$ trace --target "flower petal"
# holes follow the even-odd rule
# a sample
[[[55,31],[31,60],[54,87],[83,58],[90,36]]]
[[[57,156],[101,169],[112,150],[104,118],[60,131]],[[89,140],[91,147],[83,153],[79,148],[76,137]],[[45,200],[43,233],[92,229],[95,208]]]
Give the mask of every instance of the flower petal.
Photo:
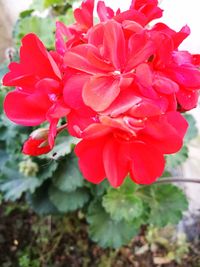
[[[102,155],[103,150],[106,140],[106,138],[98,138],[100,139],[90,140],[83,140],[76,145],[75,149],[75,153],[79,159],[78,164],[79,162],[79,167],[81,171],[83,174],[84,178],[93,183],[97,184],[103,181],[106,177],[103,164]]]
[[[154,147],[141,142],[134,142],[131,146],[131,150],[129,154],[130,154],[131,162],[130,164],[131,168],[130,173],[132,180],[139,184],[150,184],[154,182],[155,180],[161,176],[164,170],[165,162],[163,154],[162,154]]]
[[[109,107],[109,106],[116,98],[119,94],[120,93],[119,82],[118,80],[111,77],[102,76],[98,77],[99,76],[95,76],[91,78],[89,82],[87,82],[83,89],[83,99],[86,105],[87,105],[96,111],[102,111]]]

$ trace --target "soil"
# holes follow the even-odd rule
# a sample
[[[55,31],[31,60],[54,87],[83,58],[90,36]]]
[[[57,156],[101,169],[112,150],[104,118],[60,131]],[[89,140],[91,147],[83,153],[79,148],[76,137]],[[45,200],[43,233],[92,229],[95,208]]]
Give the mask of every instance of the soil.
[[[199,243],[190,245],[190,252],[185,257],[181,264],[173,262],[164,262],[166,251],[161,247],[154,253],[148,249],[140,255],[135,254],[136,249],[143,247],[146,243],[144,236],[145,228],[137,238],[136,238],[127,246],[122,247],[118,250],[106,249],[102,249],[90,240],[87,233],[87,226],[84,219],[78,219],[78,214],[73,214],[67,217],[56,217],[46,216],[41,217],[37,215],[22,203],[14,204],[7,203],[0,206],[0,266],[3,267],[163,267],[200,267]],[[157,260],[157,265],[155,262],[155,257]]]

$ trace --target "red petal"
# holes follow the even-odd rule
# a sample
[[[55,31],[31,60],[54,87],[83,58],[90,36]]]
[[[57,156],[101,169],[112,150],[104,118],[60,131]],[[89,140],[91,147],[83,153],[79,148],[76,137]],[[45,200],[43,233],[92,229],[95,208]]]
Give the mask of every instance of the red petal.
[[[17,90],[16,90],[7,94],[7,95],[4,102],[4,109],[6,114],[10,120],[18,124],[24,125],[27,126],[34,126],[38,125],[46,120],[46,114],[51,105],[51,103],[48,99],[46,95],[40,94],[26,94]]]
[[[102,1],[98,1],[97,6],[97,11],[99,18],[101,22],[106,21],[112,18],[113,18],[114,14],[114,12],[110,7],[106,7],[105,3]]]
[[[123,113],[124,113],[134,106],[140,102],[141,102],[141,98],[140,97],[135,95],[135,93],[132,89],[123,90],[110,106],[106,110],[101,113],[104,115],[110,115],[111,117],[115,117]]]
[[[27,155],[34,156],[38,156],[50,152],[52,148],[47,144],[43,146],[42,144],[46,141],[43,139],[36,140],[31,137],[26,141],[25,142],[23,146],[22,152]]]
[[[75,47],[74,47],[65,54],[64,59],[65,66],[66,66],[91,74],[101,73],[105,73],[110,72],[114,70],[113,67],[104,62],[100,57],[99,53],[96,47],[92,45],[88,44],[82,44],[84,45],[79,45]]]
[[[131,168],[130,173],[131,177],[136,183],[141,184],[150,184],[154,182],[155,180],[161,176],[164,170],[165,162],[163,155],[154,147],[150,145],[148,145],[144,143],[135,142],[131,145],[131,149],[129,153],[130,154],[131,162]]]
[[[103,45],[104,49],[104,56],[112,63],[116,70],[123,70],[124,65],[126,57],[125,44],[125,39],[121,24],[118,23],[113,20],[110,20],[105,24],[104,29],[104,41]]]
[[[167,78],[162,76],[156,76],[156,77],[153,83],[153,87],[159,92],[165,94],[172,94],[178,92],[179,88],[178,84]]]
[[[95,76],[90,79],[90,81],[84,86],[83,91],[83,99],[86,105],[87,105],[96,111],[102,111],[109,107],[109,106],[116,98],[119,95],[120,91],[119,85],[119,81],[111,77],[99,77],[95,77]]]
[[[3,77],[3,81],[4,85],[11,86],[20,86],[27,85],[30,78],[31,80],[30,85],[34,80],[37,81],[39,76],[40,79],[47,77],[55,79],[60,78],[60,72],[53,59],[47,51],[43,44],[36,35],[31,33],[25,36],[22,40],[22,45],[20,51],[20,63],[11,63],[9,67],[11,71]]]
[[[75,153],[79,159],[79,165],[80,169],[83,174],[84,178],[93,183],[97,184],[104,180],[106,176],[105,174],[102,157],[103,150],[106,140],[106,138],[98,138],[100,139],[90,140],[83,140],[76,145],[75,149]]]
[[[81,7],[74,10],[74,16],[77,22],[82,25],[85,29],[87,29],[93,26],[93,14],[94,4],[94,0],[86,0],[82,2]]]
[[[113,138],[109,140],[108,141],[104,147],[103,154],[103,160],[106,176],[110,183],[113,187],[117,187],[121,185],[128,173],[128,159],[123,155],[124,151],[122,152],[121,144],[118,142]]]
[[[149,59],[149,57],[153,54],[155,50],[155,46],[154,44],[149,38],[146,33],[147,32],[143,32],[141,33],[137,33],[132,36],[129,40],[129,59],[126,65],[126,67],[125,71],[127,72],[132,70],[138,65],[144,62]]]

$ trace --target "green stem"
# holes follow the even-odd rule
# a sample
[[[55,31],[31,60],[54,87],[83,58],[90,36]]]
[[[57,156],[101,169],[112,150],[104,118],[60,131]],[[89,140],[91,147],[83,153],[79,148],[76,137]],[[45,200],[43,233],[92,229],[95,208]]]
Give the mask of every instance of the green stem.
[[[191,178],[175,177],[169,177],[165,178],[162,178],[153,183],[152,185],[155,184],[159,184],[174,183],[195,183],[200,184],[200,178]]]

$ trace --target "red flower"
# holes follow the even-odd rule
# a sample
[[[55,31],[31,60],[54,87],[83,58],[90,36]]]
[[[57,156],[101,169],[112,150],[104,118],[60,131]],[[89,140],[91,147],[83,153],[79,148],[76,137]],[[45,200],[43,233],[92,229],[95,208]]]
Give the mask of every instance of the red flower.
[[[51,55],[46,49],[36,35],[32,34],[27,34],[22,40],[22,46],[20,50],[20,63],[13,62],[9,66],[10,72],[3,77],[3,84],[7,86],[16,86],[15,90],[8,93],[4,102],[4,110],[9,119],[16,123],[27,126],[36,126],[46,121],[50,121],[50,132],[49,139],[51,147],[52,147],[54,137],[57,123],[60,117],[66,116],[69,112],[69,108],[64,103],[62,99],[62,77],[61,72],[54,58],[56,58],[54,54]]]
[[[134,110],[130,109],[127,113],[118,117],[114,118],[107,116],[103,116],[99,117],[99,123],[92,124],[83,131],[82,136],[83,140],[75,147],[75,152],[79,159],[79,166],[85,178],[91,182],[98,183],[107,178],[112,186],[116,187],[120,186],[127,175],[130,174],[131,178],[137,183],[142,184],[148,184],[154,182],[162,173],[164,169],[164,154],[176,153],[182,147],[182,140],[187,128],[187,123],[183,117],[177,112],[171,112],[164,115],[147,117],[143,108],[143,118],[137,118],[138,110]],[[90,163],[92,158],[94,158],[93,164]]]
[[[88,36],[88,44],[79,45],[69,50],[65,55],[64,62],[66,66],[85,73],[87,76],[88,81],[84,81],[82,94],[84,103],[96,111],[102,111],[109,107],[109,106],[116,98],[119,94],[122,88],[125,88],[131,84],[134,78],[135,68],[149,58],[154,51],[154,44],[145,31],[138,33],[134,33],[130,38],[126,39],[125,33],[123,31],[122,25],[113,20],[98,25],[91,30]],[[75,77],[75,83],[76,81],[76,75]]]
[[[5,97],[4,107],[6,115],[13,121],[19,124],[35,126],[45,122],[49,122],[49,129],[38,130],[32,134],[23,146],[23,152],[32,155],[38,155],[49,152],[53,147],[56,136],[66,125],[57,127],[60,118],[67,116],[68,131],[72,135],[82,139],[76,147],[75,152],[79,159],[79,166],[85,178],[94,183],[98,183],[107,178],[112,186],[116,187],[121,185],[126,176],[130,175],[133,181],[142,184],[149,184],[156,180],[163,172],[165,163],[163,155],[177,152],[181,148],[187,127],[187,121],[178,112],[194,108],[197,102],[200,86],[199,55],[192,56],[189,52],[179,50],[179,46],[190,33],[189,27],[185,26],[178,33],[160,22],[153,27],[145,26],[154,19],[161,17],[162,11],[158,6],[158,0],[132,0],[130,9],[124,12],[119,9],[115,12],[101,1],[98,2],[97,9],[100,22],[95,26],[93,19],[94,0],[85,0],[74,12],[76,23],[66,27],[62,22],[57,22],[56,37],[56,51],[48,52],[35,34],[29,34],[23,38],[20,53],[20,63],[10,63],[10,72],[6,74],[3,80],[4,85],[17,87]]]

